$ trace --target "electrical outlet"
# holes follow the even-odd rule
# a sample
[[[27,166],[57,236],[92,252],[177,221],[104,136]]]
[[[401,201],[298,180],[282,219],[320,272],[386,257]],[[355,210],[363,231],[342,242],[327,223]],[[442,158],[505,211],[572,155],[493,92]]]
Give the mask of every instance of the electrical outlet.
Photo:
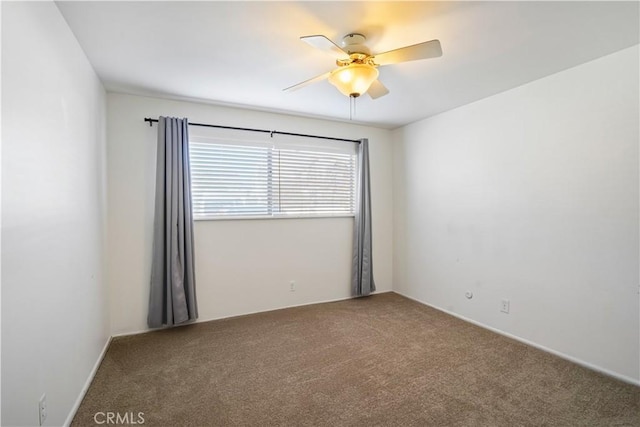
[[[44,423],[47,417],[47,407],[46,394],[43,394],[40,399],[39,402],[39,424],[41,427]]]
[[[290,291],[293,292],[296,290],[296,286],[295,281],[290,281]]]
[[[510,301],[506,299],[503,299],[501,302],[501,307],[500,311],[508,314],[510,309]]]

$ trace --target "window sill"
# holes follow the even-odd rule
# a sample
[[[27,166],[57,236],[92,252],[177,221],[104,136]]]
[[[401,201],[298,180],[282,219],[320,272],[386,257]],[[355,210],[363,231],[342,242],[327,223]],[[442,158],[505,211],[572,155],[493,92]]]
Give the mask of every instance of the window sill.
[[[198,217],[194,217],[194,221],[217,221],[240,220],[269,220],[292,219],[316,219],[347,218],[353,218],[355,214],[337,214],[335,215],[319,214],[317,215],[281,215],[273,216],[255,215],[239,216],[241,215],[233,216],[218,216]]]

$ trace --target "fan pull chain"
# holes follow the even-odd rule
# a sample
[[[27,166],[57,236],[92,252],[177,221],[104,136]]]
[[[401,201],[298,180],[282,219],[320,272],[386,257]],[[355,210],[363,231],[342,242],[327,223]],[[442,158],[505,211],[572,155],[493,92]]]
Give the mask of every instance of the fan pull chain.
[[[349,119],[352,120],[353,118],[353,110],[352,97],[349,97]]]
[[[349,106],[350,112],[349,110],[350,115],[349,117],[351,121],[353,118],[356,114],[356,97],[354,96],[350,96],[349,99]]]

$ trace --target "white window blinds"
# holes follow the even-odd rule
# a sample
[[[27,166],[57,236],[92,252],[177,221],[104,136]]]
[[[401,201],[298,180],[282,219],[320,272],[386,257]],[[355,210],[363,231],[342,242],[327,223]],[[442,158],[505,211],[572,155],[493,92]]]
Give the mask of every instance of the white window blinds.
[[[354,214],[356,154],[353,143],[304,144],[224,141],[219,139],[191,138],[190,151],[193,209],[195,219],[234,217],[284,217],[319,216],[348,216]]]

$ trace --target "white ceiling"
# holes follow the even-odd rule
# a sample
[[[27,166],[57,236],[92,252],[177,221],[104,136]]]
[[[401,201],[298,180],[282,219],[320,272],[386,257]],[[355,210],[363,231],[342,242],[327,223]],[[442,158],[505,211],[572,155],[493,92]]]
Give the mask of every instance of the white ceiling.
[[[282,89],[330,70],[336,66],[331,56],[300,41],[299,36],[322,34],[339,43],[343,35],[352,32],[365,33],[372,52],[381,52],[433,39],[441,40],[443,57],[380,67],[380,79],[391,93],[374,101],[365,95],[357,100],[355,122],[383,127],[392,128],[424,118],[523,84],[639,43],[639,2],[314,2],[300,1],[278,2],[92,2],[56,2],[108,91],[193,99],[208,102],[341,120],[349,120],[349,99],[325,81],[289,93]]]

